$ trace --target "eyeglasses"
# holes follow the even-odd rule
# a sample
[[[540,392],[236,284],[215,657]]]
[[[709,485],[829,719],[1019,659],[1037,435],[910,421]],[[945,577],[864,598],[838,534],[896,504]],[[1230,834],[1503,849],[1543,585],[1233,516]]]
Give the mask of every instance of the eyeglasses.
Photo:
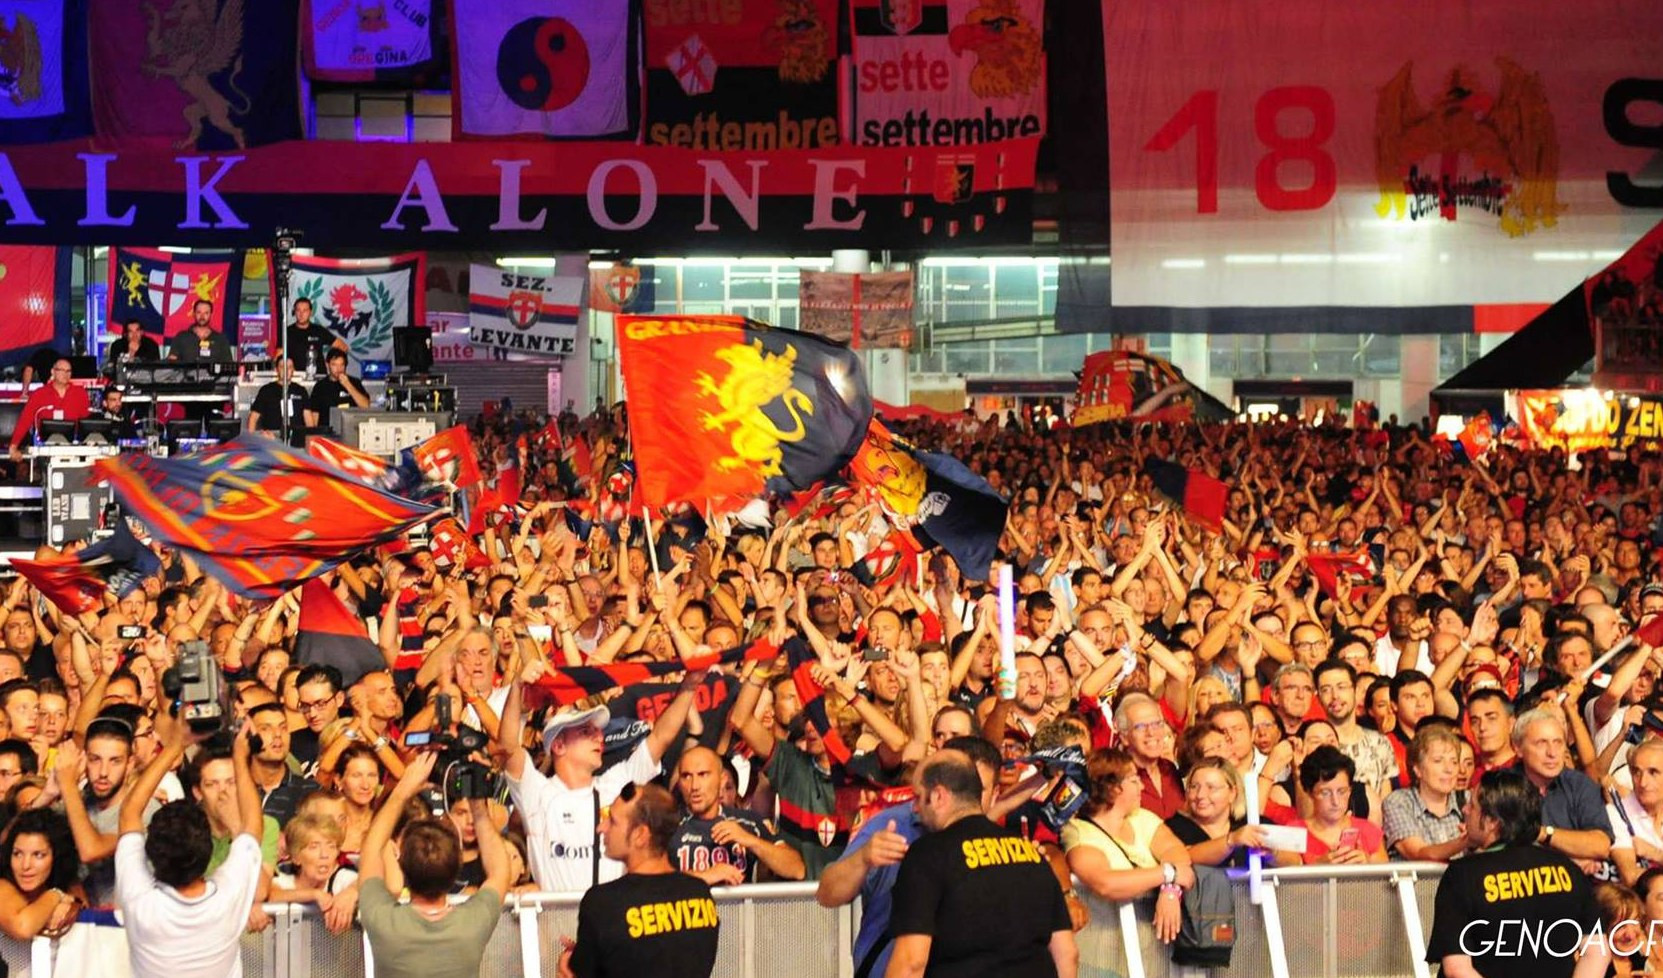
[[[1130,731],[1133,735],[1155,733],[1166,727],[1164,720],[1155,720],[1138,723],[1131,724]]]
[[[310,713],[322,710],[326,706],[334,699],[334,695],[323,699],[308,701],[300,701],[298,705],[300,712],[305,713]]]

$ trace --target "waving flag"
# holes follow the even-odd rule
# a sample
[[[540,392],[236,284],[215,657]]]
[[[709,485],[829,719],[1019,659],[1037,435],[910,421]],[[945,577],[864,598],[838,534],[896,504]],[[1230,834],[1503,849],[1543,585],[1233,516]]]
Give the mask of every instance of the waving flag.
[[[1216,529],[1223,525],[1229,487],[1223,482],[1198,470],[1191,470],[1172,462],[1152,458],[1145,461],[1144,473],[1150,477],[1156,489],[1200,523]]]
[[[750,644],[718,653],[712,652],[683,661],[678,660],[645,662],[616,662],[603,665],[557,668],[537,681],[537,686],[547,691],[558,706],[567,707],[587,698],[619,688],[686,671],[713,667],[718,665],[733,666],[748,661],[770,661],[778,656],[780,649],[763,639]]]
[[[949,455],[922,451],[888,430],[877,418],[872,420],[860,449],[848,466],[851,483],[875,490],[886,512],[913,532],[926,547],[938,543],[953,557],[966,577],[985,581],[1006,521],[1008,503],[991,485]]]
[[[361,550],[392,541],[433,514],[434,508],[369,486],[356,477],[262,436],[244,435],[214,448],[176,458],[161,459],[137,453],[97,460],[94,474],[109,481],[122,504],[166,545],[186,553],[238,594],[250,598],[275,598],[298,583],[317,577]]]
[[[59,141],[85,137],[91,130],[86,0],[0,0],[0,145]]]
[[[192,309],[197,301],[204,300],[214,303],[213,326],[235,343],[243,270],[242,254],[235,252],[197,252],[182,254],[144,248],[115,247],[109,251],[108,323],[113,331],[129,320],[139,321],[147,335],[168,339],[192,326]]]
[[[307,75],[314,80],[338,82],[391,81],[414,78],[434,72],[438,67],[433,0],[357,0],[349,6],[340,0],[303,0],[301,22],[302,51]]]
[[[651,506],[762,493],[789,494],[814,484],[843,467],[861,445],[873,408],[859,360],[847,347],[804,333],[776,328],[737,317],[712,316],[676,318],[618,317],[618,353],[630,397],[631,427],[640,501]]]
[[[1349,553],[1317,552],[1308,553],[1305,558],[1307,565],[1323,591],[1331,597],[1335,594],[1341,574],[1354,581],[1367,581],[1373,579],[1376,573],[1373,560],[1367,549]]]
[[[457,425],[440,432],[413,448],[405,450],[413,460],[418,471],[430,481],[448,483],[461,490],[477,484],[481,481],[481,473],[474,445],[466,427]]]
[[[632,22],[634,4],[585,0],[453,0],[454,59],[452,74],[456,101],[455,135],[486,137],[527,134],[572,138],[615,136],[632,131],[636,125],[637,55]]]
[[[299,618],[294,648],[296,663],[302,665],[330,665],[339,670],[346,685],[356,683],[363,675],[388,668],[380,647],[370,640],[364,622],[350,611],[328,582],[319,576],[305,582],[301,592]]]
[[[69,348],[71,328],[68,298],[71,284],[71,249],[46,246],[0,245],[0,324],[0,365],[9,366],[22,363],[40,346],[49,344],[62,352]]]
[[[179,149],[235,150],[303,137],[297,75],[297,0],[91,0],[90,47],[96,93],[93,111],[99,136],[110,141],[161,140]],[[207,162],[202,175],[207,179],[219,164]]]
[[[1481,459],[1493,445],[1494,437],[1494,426],[1488,411],[1482,411],[1468,422],[1458,436],[1457,441],[1463,449],[1469,462],[1475,462]]]
[[[142,585],[143,581],[161,571],[161,560],[133,536],[126,519],[117,520],[114,534],[74,553],[38,560],[12,559],[11,565],[57,607],[71,614],[80,614],[101,608],[103,596],[108,592],[121,599]]]
[[[441,567],[458,566],[471,570],[490,566],[490,560],[460,523],[455,518],[447,518],[434,524],[430,532],[431,549],[436,563]]]
[[[354,476],[370,485],[379,485],[391,489],[385,483],[392,468],[388,461],[378,456],[360,451],[324,436],[312,436],[307,439],[306,450],[309,455],[346,473]]]

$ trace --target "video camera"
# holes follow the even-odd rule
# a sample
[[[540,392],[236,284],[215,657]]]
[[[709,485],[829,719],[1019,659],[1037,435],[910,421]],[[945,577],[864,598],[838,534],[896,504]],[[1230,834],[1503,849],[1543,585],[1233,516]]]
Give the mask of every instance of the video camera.
[[[182,642],[176,663],[164,672],[161,678],[161,687],[165,696],[174,703],[174,714],[184,720],[192,731],[205,734],[220,731],[231,714],[229,690],[220,667],[205,641]]]
[[[1088,796],[1086,785],[1088,781],[1084,754],[1075,746],[1061,746],[1041,750],[1020,759],[1017,763],[1028,763],[1039,767],[1047,777],[1054,779],[1054,783],[1038,800],[1041,806],[1041,815],[1053,829],[1060,830],[1084,805]]]
[[[430,781],[440,789],[445,799],[488,799],[496,796],[500,790],[500,778],[493,769],[472,759],[472,755],[485,749],[489,739],[483,732],[467,726],[457,726],[455,734],[449,732],[454,721],[451,697],[447,694],[438,694],[435,699],[435,726],[432,730],[406,734],[405,746],[437,752],[438,756]]]

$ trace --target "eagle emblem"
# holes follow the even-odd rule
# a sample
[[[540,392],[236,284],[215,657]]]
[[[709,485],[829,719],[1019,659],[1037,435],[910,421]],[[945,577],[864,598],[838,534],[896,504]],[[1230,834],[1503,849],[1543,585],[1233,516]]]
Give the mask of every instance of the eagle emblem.
[[[175,144],[177,148],[195,147],[206,123],[231,137],[239,149],[247,146],[243,128],[232,121],[231,112],[246,116],[251,107],[251,100],[235,83],[242,70],[243,20],[244,0],[224,0],[223,8],[214,0],[176,0],[164,15],[158,11],[155,3],[144,3],[147,22],[145,73],[150,77],[170,78],[188,100],[182,116],[189,128],[189,134]],[[229,69],[223,85],[243,101],[238,108],[210,80]]]
[[[818,82],[826,75],[831,63],[831,36],[823,22],[814,0],[779,0],[779,11],[772,23],[764,32],[765,46],[780,51],[778,75],[783,82],[802,84]]]
[[[0,19],[0,93],[15,106],[23,106],[38,100],[42,93],[41,80],[42,60],[37,28],[28,15],[18,12],[9,27]]]
[[[1375,211],[1382,217],[1418,219],[1435,212],[1445,220],[1454,220],[1460,207],[1474,207],[1497,216],[1500,228],[1512,238],[1554,225],[1564,208],[1557,196],[1559,149],[1555,124],[1541,77],[1505,57],[1495,59],[1500,85],[1494,93],[1485,90],[1476,71],[1462,64],[1449,71],[1442,91],[1431,106],[1423,106],[1415,91],[1410,61],[1379,91],[1376,118],[1376,171],[1381,196]]]
[[[719,412],[704,411],[701,416],[705,430],[728,429],[732,454],[717,460],[716,465],[722,472],[753,468],[766,479],[783,474],[783,443],[802,441],[808,431],[802,417],[813,415],[813,404],[807,394],[793,387],[796,348],[788,348],[783,355],[765,352],[760,339],[747,344],[734,344],[716,351],[715,357],[729,365],[729,373],[719,382],[703,370],[695,376],[695,383],[702,396],[714,399],[722,408]],[[778,398],[794,422],[794,428],[782,429],[762,409]]]
[[[1009,98],[1028,95],[1041,80],[1043,49],[1040,34],[1024,16],[1018,0],[983,0],[965,14],[965,22],[953,28],[948,35],[949,50],[958,56],[969,50],[976,56],[976,64],[970,74],[970,89],[979,98]]]

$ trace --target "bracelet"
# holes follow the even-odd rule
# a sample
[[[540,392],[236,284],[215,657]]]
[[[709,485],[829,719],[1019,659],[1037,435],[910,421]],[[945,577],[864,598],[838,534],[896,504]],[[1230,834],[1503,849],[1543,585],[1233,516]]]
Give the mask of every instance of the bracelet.
[[[384,736],[380,736],[373,744],[373,749],[377,752],[387,748],[389,744],[388,738]]]
[[[1162,897],[1170,896],[1175,897],[1181,897],[1183,892],[1182,888],[1177,883],[1162,884],[1159,892]]]

